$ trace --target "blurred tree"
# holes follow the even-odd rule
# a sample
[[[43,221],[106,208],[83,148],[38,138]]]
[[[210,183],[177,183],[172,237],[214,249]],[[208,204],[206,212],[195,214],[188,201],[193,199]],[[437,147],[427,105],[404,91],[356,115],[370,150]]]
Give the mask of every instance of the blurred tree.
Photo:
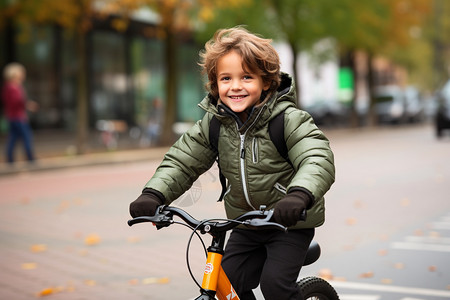
[[[301,52],[304,51],[314,52],[313,47],[317,42],[326,37],[326,24],[328,20],[325,13],[329,6],[321,0],[265,0],[268,6],[267,15],[267,19],[264,21],[265,25],[270,24],[274,33],[276,32],[278,38],[286,42],[290,46],[293,63],[292,68],[295,82],[298,101],[298,106],[302,108],[301,89],[301,79],[298,70],[298,59]]]
[[[19,34],[19,40],[26,40],[31,29],[34,25],[53,24],[58,25],[72,32],[75,36],[76,52],[78,56],[77,85],[78,100],[77,101],[77,117],[76,128],[77,136],[76,145],[78,154],[84,153],[86,149],[88,134],[88,113],[87,70],[86,47],[85,40],[86,34],[91,28],[94,15],[100,16],[100,12],[94,9],[94,0],[68,0],[64,1],[46,0],[37,1],[33,0],[18,0],[16,1],[2,1],[2,8],[0,11],[0,27],[10,24],[16,24],[21,31]]]
[[[177,94],[177,56],[178,42],[185,38],[190,38],[194,28],[214,18],[214,10],[218,7],[238,7],[248,0],[147,0],[110,0],[107,4],[109,11],[119,14],[126,19],[130,17],[132,13],[143,8],[149,8],[158,14],[159,18],[159,23],[156,29],[156,35],[165,41],[166,88],[165,111],[164,121],[161,138],[161,144],[168,145],[173,142],[173,133],[172,126],[176,120]]]
[[[432,64],[433,68],[433,75],[426,78],[432,78],[433,89],[439,88],[444,82],[450,78],[450,5],[450,1],[446,0],[432,0],[433,12],[429,17],[427,25],[421,33],[421,37],[427,42],[431,43],[433,62]]]
[[[405,68],[411,76],[411,79],[416,81],[423,89],[432,87],[432,80],[429,80],[425,77],[433,78],[432,74],[432,43],[426,40],[424,34],[428,23],[432,18],[434,20],[432,2],[427,0],[414,0],[402,1],[398,0],[396,1],[388,2],[391,15],[389,26],[388,38],[383,48],[379,50],[379,54],[383,55],[391,59],[395,63]],[[419,73],[418,77],[414,78],[414,73]]]
[[[16,0],[18,1],[0,1],[0,27],[13,23],[18,24],[22,30],[21,36],[26,39],[29,29],[36,24],[56,24],[73,32],[76,37],[77,52],[79,63],[78,75],[77,126],[77,153],[81,154],[85,152],[88,134],[88,115],[87,66],[85,38],[92,26],[92,22],[97,18],[104,19],[111,16],[111,26],[122,33],[126,30],[134,13],[143,8],[149,8],[158,15],[159,23],[155,30],[149,34],[165,40],[166,94],[166,105],[162,137],[162,144],[169,144],[174,141],[172,127],[176,117],[177,81],[177,44],[179,39],[188,38],[192,28],[197,24],[210,20],[215,6],[237,7],[247,0],[198,0],[194,1],[188,0],[67,0],[63,1],[53,0]]]
[[[430,11],[430,4],[428,0],[381,0],[377,1],[367,0],[354,1],[350,0],[342,0],[326,6],[330,10],[323,16],[328,15],[326,23],[328,35],[334,37],[338,44],[341,60],[341,66],[351,67],[356,75],[355,62],[355,52],[362,50],[368,54],[368,67],[367,81],[369,89],[369,95],[373,94],[374,82],[374,75],[371,61],[377,55],[382,55],[404,65],[411,65],[417,60],[417,56],[404,56],[405,51],[409,49],[413,40],[413,31],[419,29],[424,23],[426,17]],[[373,97],[370,96],[369,123],[373,125],[376,121],[374,111]],[[352,100],[352,107],[354,119],[352,123],[356,125],[355,99]]]
[[[301,51],[308,51],[315,57],[325,58],[330,57],[329,53],[319,53],[314,46],[320,40],[326,38],[333,38],[336,42],[341,67],[350,68],[357,75],[355,59],[357,51],[367,52],[369,62],[377,55],[383,55],[402,65],[412,69],[426,66],[426,61],[417,59],[427,54],[427,43],[417,43],[417,35],[421,30],[423,24],[430,12],[431,2],[427,0],[362,0],[358,1],[348,0],[265,0],[263,1],[247,1],[242,7],[236,8],[218,7],[213,18],[204,26],[199,28],[201,39],[205,40],[210,37],[217,28],[229,27],[241,24],[247,25],[250,30],[278,40],[286,41],[292,50],[294,75],[297,86],[297,94],[300,95],[300,76],[297,72],[297,57]],[[373,89],[374,75],[371,63],[368,63],[369,69],[366,75],[370,95]],[[355,105],[354,92],[352,102],[352,123],[357,125],[357,117]],[[435,22],[437,27],[444,28],[446,14],[442,12],[440,21]],[[436,5],[443,7],[445,0],[433,0],[441,3]],[[445,30],[441,30],[441,38],[436,40],[443,40],[443,36],[450,37],[444,34]],[[370,115],[373,116],[373,103],[371,103]],[[436,41],[436,49],[442,49]],[[354,81],[358,78],[353,75]]]

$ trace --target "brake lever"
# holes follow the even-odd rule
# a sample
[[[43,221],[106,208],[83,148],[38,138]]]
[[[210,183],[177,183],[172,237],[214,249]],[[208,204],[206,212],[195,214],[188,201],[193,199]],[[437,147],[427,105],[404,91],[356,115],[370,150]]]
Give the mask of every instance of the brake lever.
[[[163,210],[164,206],[159,206],[156,213],[154,216],[145,216],[137,217],[128,221],[128,225],[131,226],[138,223],[149,222],[153,223],[156,227],[158,230],[162,228],[167,227],[173,223],[173,216],[171,212]]]
[[[249,226],[262,228],[266,227],[270,228],[277,227],[277,229],[281,230],[286,232],[288,228],[278,223],[273,222],[269,222],[264,219],[252,219],[245,222],[245,225],[249,225]]]
[[[251,219],[244,222],[245,225],[249,225],[249,226],[262,228],[266,227],[270,228],[277,227],[277,229],[281,230],[286,232],[288,228],[278,223],[269,221],[272,219],[274,213],[273,209],[269,210],[265,210],[265,206],[260,206],[260,210],[265,216],[266,217],[262,219],[258,218]]]

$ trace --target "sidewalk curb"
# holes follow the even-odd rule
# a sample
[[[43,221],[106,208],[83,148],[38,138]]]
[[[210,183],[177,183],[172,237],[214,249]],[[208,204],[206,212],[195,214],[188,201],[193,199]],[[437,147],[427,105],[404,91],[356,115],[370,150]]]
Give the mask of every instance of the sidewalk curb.
[[[94,153],[75,156],[62,156],[38,159],[35,162],[31,163],[24,161],[17,161],[14,165],[10,165],[7,163],[0,163],[0,176],[6,176],[30,172],[55,170],[59,169],[92,166],[128,163],[141,161],[162,160],[164,154],[168,151],[169,147],[159,147],[157,148],[152,148],[132,150],[123,150],[110,152]]]

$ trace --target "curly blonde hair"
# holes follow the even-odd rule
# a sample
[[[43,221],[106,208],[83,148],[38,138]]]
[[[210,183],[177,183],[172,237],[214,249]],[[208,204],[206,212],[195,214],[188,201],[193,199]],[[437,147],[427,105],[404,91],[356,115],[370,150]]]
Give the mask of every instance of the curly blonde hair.
[[[216,100],[218,97],[217,74],[217,63],[220,58],[232,50],[236,51],[242,56],[242,66],[244,70],[248,70],[261,76],[264,83],[270,85],[268,92],[275,91],[280,84],[281,79],[280,70],[280,62],[278,54],[271,44],[272,40],[262,38],[240,26],[227,29],[221,29],[216,32],[211,40],[205,44],[205,49],[200,52],[200,62],[199,64],[202,68],[202,74],[207,74],[208,80],[206,88]]]

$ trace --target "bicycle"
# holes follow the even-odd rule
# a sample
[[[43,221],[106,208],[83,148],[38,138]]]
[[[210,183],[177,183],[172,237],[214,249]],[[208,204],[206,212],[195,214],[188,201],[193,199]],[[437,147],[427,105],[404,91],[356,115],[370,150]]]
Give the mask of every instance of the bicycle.
[[[135,218],[128,221],[129,226],[139,223],[146,222],[151,222],[159,229],[175,224],[180,224],[188,227],[193,231],[188,242],[186,254],[187,266],[191,277],[200,289],[200,295],[194,300],[210,300],[214,299],[225,300],[240,300],[231,284],[227,276],[221,267],[221,263],[224,252],[224,248],[226,237],[226,232],[240,225],[248,226],[258,228],[288,230],[283,225],[270,221],[273,215],[273,210],[266,210],[264,206],[260,207],[260,210],[250,211],[234,219],[217,219],[197,220],[181,208],[163,205],[159,206],[154,216],[144,216]],[[312,276],[308,276],[299,280],[297,284],[305,300],[339,300],[338,294],[332,286],[325,280],[321,278]],[[189,263],[189,248],[194,234],[197,235],[203,244],[207,258],[201,286],[197,281],[192,273]],[[320,245],[314,241],[310,244],[305,261],[304,266],[314,263],[320,257]],[[207,250],[199,233],[204,234],[208,233],[213,237],[210,245]],[[178,217],[184,222],[174,221],[173,216]]]

